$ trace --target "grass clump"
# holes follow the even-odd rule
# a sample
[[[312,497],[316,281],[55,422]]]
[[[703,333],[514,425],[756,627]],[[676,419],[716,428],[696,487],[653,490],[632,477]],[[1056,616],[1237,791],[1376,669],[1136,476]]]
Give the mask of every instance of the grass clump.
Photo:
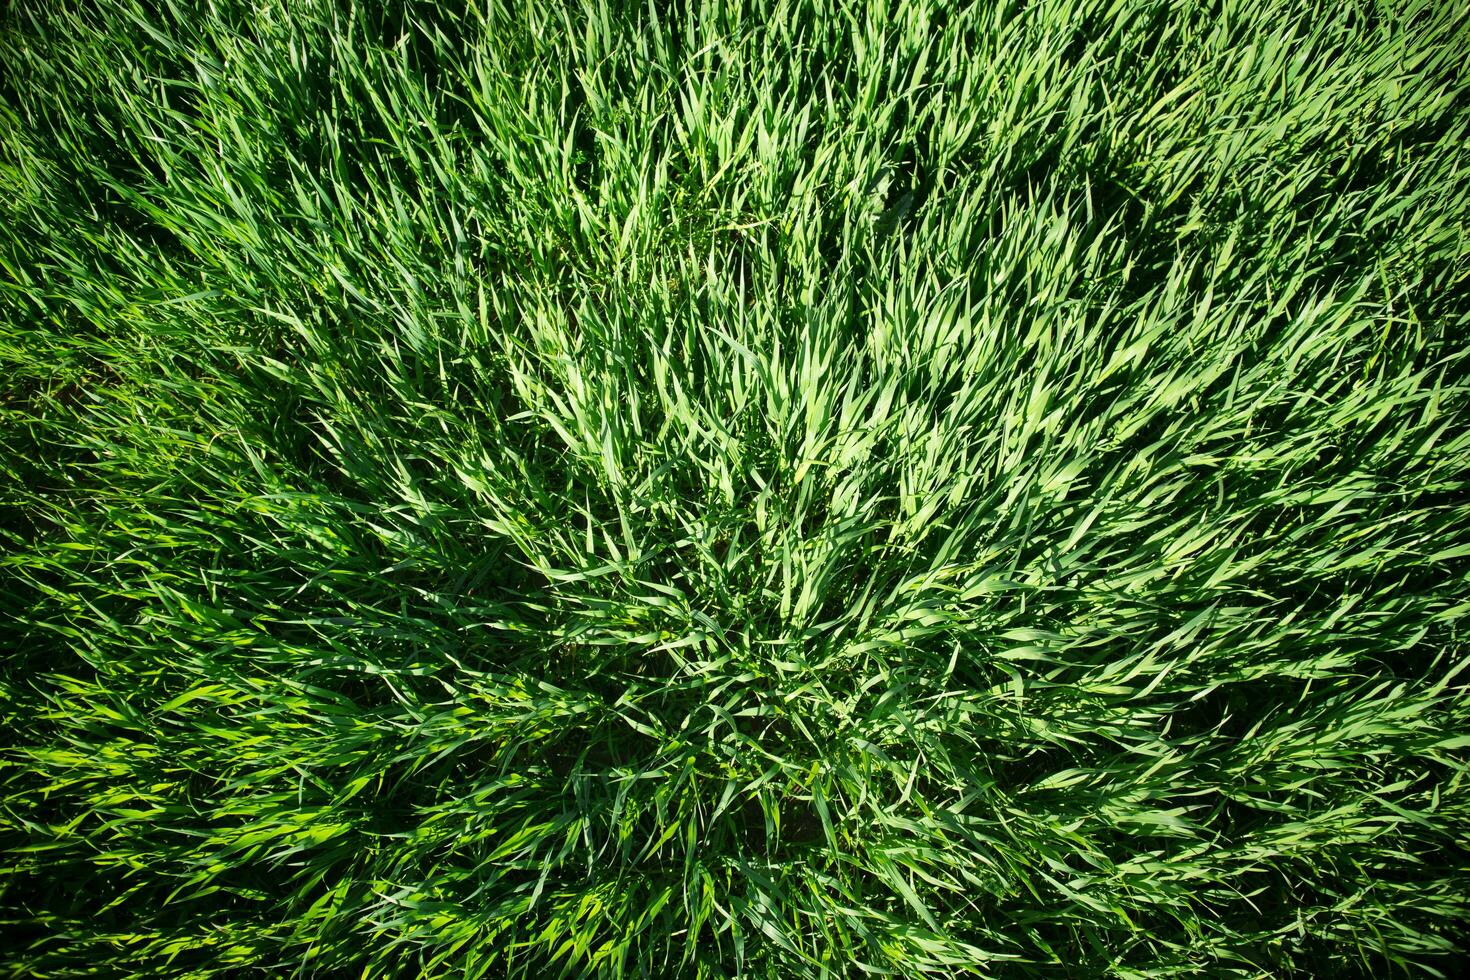
[[[1466,5],[1458,0],[609,3],[10,2],[0,14],[0,623],[0,918],[7,969],[23,976],[1254,977],[1448,975],[1470,934],[1467,647],[1470,575]]]

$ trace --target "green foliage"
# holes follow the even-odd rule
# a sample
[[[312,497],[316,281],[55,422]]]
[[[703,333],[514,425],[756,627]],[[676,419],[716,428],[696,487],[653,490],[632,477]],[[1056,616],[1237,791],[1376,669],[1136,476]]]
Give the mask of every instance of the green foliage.
[[[11,0],[0,15],[0,848],[0,960],[14,976],[1373,977],[1451,974],[1470,934],[1470,655],[1469,81],[1465,0],[1087,0],[476,3]]]

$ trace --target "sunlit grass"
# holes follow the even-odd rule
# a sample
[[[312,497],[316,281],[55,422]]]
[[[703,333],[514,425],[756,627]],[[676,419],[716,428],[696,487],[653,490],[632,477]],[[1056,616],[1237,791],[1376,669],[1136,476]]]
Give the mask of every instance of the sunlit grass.
[[[1470,720],[1465,619],[1470,612],[1469,87],[1464,0],[942,3],[381,4],[14,0],[0,15],[0,961],[17,977],[1453,976],[1470,930]]]

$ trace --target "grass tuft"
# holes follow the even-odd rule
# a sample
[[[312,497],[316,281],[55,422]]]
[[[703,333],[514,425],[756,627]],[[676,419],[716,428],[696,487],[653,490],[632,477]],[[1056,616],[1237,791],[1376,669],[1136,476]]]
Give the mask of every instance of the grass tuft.
[[[1470,236],[1470,10],[1464,0],[1013,0],[374,3],[10,0],[0,21],[0,968],[23,977],[1281,977],[1455,975],[1470,931],[1470,647]]]

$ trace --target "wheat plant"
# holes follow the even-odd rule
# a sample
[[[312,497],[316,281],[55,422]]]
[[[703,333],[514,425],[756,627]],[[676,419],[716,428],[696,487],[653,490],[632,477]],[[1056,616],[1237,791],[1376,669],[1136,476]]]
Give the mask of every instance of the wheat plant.
[[[8,0],[0,11],[0,961],[14,977],[1452,977],[1470,936],[1470,350],[1470,44],[1465,0],[697,0],[693,2],[348,0]]]

